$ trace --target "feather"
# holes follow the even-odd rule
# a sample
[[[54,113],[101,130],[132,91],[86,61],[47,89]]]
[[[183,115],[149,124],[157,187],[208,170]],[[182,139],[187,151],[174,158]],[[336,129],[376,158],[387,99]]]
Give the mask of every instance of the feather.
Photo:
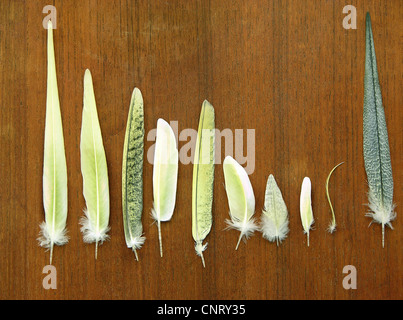
[[[157,128],[155,148],[153,174],[153,188],[154,206],[152,210],[152,216],[157,223],[160,247],[160,255],[163,256],[162,244],[161,227],[160,223],[163,222],[170,221],[174,211],[177,187],[178,167],[178,152],[175,135],[169,124],[164,119],[159,119],[157,123]]]
[[[277,245],[286,238],[289,231],[289,220],[287,208],[283,198],[280,190],[275,180],[273,175],[270,175],[267,181],[264,206],[261,225],[260,229],[262,233],[264,238],[272,242],[276,241]]]
[[[235,249],[237,250],[242,238],[248,239],[258,228],[254,221],[253,216],[255,212],[255,198],[252,186],[247,173],[243,167],[234,159],[230,156],[228,156],[224,159],[223,166],[225,184],[225,188],[227,195],[230,211],[231,220],[227,219],[228,229],[235,229],[241,232]]]
[[[86,69],[84,79],[84,92],[82,122],[80,151],[81,149],[81,170],[83,178],[83,192],[86,203],[85,215],[81,219],[82,228],[81,229],[86,243],[96,243],[95,250],[95,257],[97,260],[97,254],[98,244],[102,244],[108,237],[110,208],[108,174],[107,165],[105,153],[97,111],[92,79],[90,71]]]
[[[331,201],[328,188],[330,178],[335,169],[345,162],[341,162],[332,169],[329,174],[326,181],[326,193],[328,201],[332,214],[332,220],[330,224],[329,223],[328,231],[329,233],[333,233],[336,229],[337,224],[336,223],[335,215],[333,207]]]
[[[66,234],[67,206],[68,199],[67,192],[67,171],[61,114],[57,83],[53,38],[53,32],[52,21],[48,22],[48,64],[47,87],[46,115],[44,153],[43,180],[43,199],[45,215],[45,221],[40,225],[41,230],[39,240],[40,246],[50,249],[50,264],[52,264],[53,248],[55,244],[60,246],[68,243],[68,238]]]
[[[301,220],[304,231],[307,235],[307,244],[309,247],[309,232],[314,221],[312,208],[311,201],[311,182],[309,178],[305,177],[303,181],[301,189],[300,204],[300,212]]]
[[[212,211],[213,193],[214,173],[215,121],[214,108],[206,99],[203,103],[199,123],[198,134],[195,149],[193,173],[192,192],[192,235],[195,242],[195,249],[197,254],[201,257],[204,268],[206,266],[202,252],[206,249],[207,245],[202,243],[207,236],[211,229],[212,223]]]
[[[375,222],[382,225],[382,247],[384,247],[384,233],[385,225],[392,228],[391,222],[396,218],[395,207],[393,203],[393,180],[391,163],[387,129],[377,69],[377,65],[370,16],[367,12],[366,21],[366,44],[365,67],[364,90],[363,125],[363,145],[365,168],[367,176],[369,189],[368,195],[369,201],[369,211],[366,215],[373,219],[371,223]]]
[[[138,260],[137,249],[140,249],[144,243],[142,220],[141,222],[143,207],[143,166],[144,144],[144,122],[143,99],[140,90],[135,88],[132,95],[128,117],[125,136],[123,156],[122,175],[122,203],[125,239],[128,248],[132,248],[137,261]]]

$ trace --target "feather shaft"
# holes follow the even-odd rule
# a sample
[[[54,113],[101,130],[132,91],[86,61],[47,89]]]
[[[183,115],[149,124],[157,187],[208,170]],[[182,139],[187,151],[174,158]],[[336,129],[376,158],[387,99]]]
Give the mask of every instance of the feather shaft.
[[[326,185],[325,190],[326,188],[326,194],[329,205],[331,210],[332,216],[332,220],[329,225],[328,230],[329,233],[333,233],[336,229],[337,223],[336,225],[336,221],[334,209],[332,205],[329,193],[329,184],[330,178],[335,169],[344,163],[345,162],[340,162],[342,163],[337,164],[330,172],[326,180]]]

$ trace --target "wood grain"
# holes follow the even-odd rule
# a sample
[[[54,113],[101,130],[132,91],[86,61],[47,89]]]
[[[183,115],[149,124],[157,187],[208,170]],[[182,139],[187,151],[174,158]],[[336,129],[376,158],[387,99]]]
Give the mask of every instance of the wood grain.
[[[126,0],[44,1],[0,0],[0,78],[1,84],[0,171],[0,299],[403,299],[401,208],[403,175],[402,59],[403,1],[398,1],[219,1],[136,1]],[[156,127],[158,117],[177,122],[180,130],[197,127],[202,102],[206,98],[215,106],[217,129],[243,129],[246,154],[246,129],[255,129],[255,170],[250,176],[256,197],[257,217],[261,214],[267,176],[273,173],[281,189],[290,213],[290,235],[280,247],[266,241],[258,233],[234,252],[238,232],[224,231],[228,210],[221,163],[216,168],[212,231],[207,239],[209,246],[205,254],[206,270],[195,253],[191,233],[191,165],[180,165],[176,211],[171,222],[163,224],[164,258],[159,257],[157,229],[150,217],[152,202],[152,164],[144,162],[144,231],[147,238],[137,263],[124,241],[121,201],[121,168],[125,128],[131,93],[135,86],[140,88],[144,97],[146,134]],[[42,270],[50,256],[36,242],[40,223],[44,218],[42,199],[42,177],[46,90],[46,30],[42,29],[43,7],[50,3],[57,7],[57,29],[54,33],[56,59],[68,171],[69,202],[68,225],[70,243],[54,250],[54,264],[57,269],[57,290],[44,290]],[[368,226],[370,220],[364,216],[367,190],[362,151],[362,119],[365,40],[365,14],[371,13],[380,80],[389,134],[398,218],[386,233],[386,247],[382,250],[380,225]],[[92,71],[99,116],[108,163],[111,205],[111,240],[99,248],[98,261],[94,261],[94,246],[83,243],[78,223],[84,207],[79,150],[84,72],[87,67]],[[316,222],[308,249],[299,216],[299,194],[303,176],[309,176],[313,184],[313,209]],[[328,172],[340,161],[347,162],[331,177],[330,190],[339,226],[334,236],[325,232],[331,217],[324,186]],[[357,7],[357,30],[344,30],[342,9],[347,3]],[[354,265],[357,269],[357,290],[345,290],[342,285],[344,265]],[[145,152],[153,145],[153,141],[146,141]],[[222,160],[226,147],[222,142]],[[189,141],[179,141],[180,148]]]

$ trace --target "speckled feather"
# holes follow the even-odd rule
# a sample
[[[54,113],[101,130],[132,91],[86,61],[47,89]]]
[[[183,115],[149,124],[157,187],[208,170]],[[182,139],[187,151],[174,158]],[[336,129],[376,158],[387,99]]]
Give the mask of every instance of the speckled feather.
[[[127,124],[124,146],[122,172],[122,204],[124,225],[125,237],[128,248],[132,248],[136,255],[136,259],[138,259],[136,249],[140,249],[144,242],[142,222],[143,200],[143,166],[144,144],[144,124],[143,99],[140,90],[135,87],[132,96]]]
[[[384,225],[391,226],[390,222],[397,216],[394,212],[393,197],[393,181],[388,138],[388,135],[382,98],[377,69],[377,65],[370,16],[367,12],[366,21],[366,47],[365,66],[364,89],[363,128],[363,145],[365,168],[367,175],[369,190],[368,194],[369,198],[369,205],[370,211],[366,215],[374,219],[372,221],[382,225],[382,244],[384,247]]]

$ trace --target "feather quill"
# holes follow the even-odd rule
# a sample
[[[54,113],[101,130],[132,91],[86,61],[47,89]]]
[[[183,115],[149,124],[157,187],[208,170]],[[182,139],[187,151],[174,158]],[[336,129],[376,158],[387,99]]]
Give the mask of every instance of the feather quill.
[[[135,88],[132,95],[128,117],[125,136],[123,156],[122,175],[122,203],[123,215],[125,238],[127,247],[132,249],[135,255],[137,262],[138,260],[137,250],[141,248],[144,243],[142,220],[141,222],[143,207],[143,166],[144,144],[144,122],[143,99],[139,89]]]
[[[178,152],[175,135],[169,124],[164,119],[159,119],[157,123],[157,130],[154,156],[153,179],[153,188],[154,206],[152,210],[152,216],[157,223],[159,238],[160,252],[161,258],[163,255],[161,229],[161,221],[163,222],[170,221],[174,212],[177,188],[178,166]]]
[[[345,162],[341,162],[332,169],[329,174],[326,181],[326,193],[328,201],[332,214],[332,220],[329,225],[328,230],[329,233],[333,233],[336,229],[337,223],[336,225],[336,220],[334,210],[331,201],[328,188],[329,184],[330,178],[335,169],[344,163]]]
[[[309,178],[305,177],[303,181],[301,189],[300,204],[300,212],[301,220],[304,231],[307,235],[307,245],[309,246],[310,242],[309,241],[309,232],[314,221],[312,208],[311,201],[311,182]]]
[[[203,241],[207,236],[211,230],[212,222],[212,213],[213,193],[214,175],[215,121],[214,108],[206,99],[203,103],[199,123],[198,134],[196,142],[194,160],[192,188],[192,235],[195,242],[195,252],[201,257],[204,268],[205,266],[203,251],[207,248],[207,243],[203,245]]]
[[[243,167],[234,159],[230,156],[228,156],[224,159],[223,166],[225,184],[225,188],[228,200],[231,220],[227,219],[228,229],[235,229],[241,232],[235,249],[237,250],[242,238],[248,239],[258,227],[255,223],[253,217],[255,210],[255,198],[252,186],[247,173]]]
[[[391,163],[387,129],[380,85],[378,75],[376,57],[370,16],[367,12],[366,21],[366,45],[365,66],[364,89],[363,128],[363,145],[365,169],[367,175],[369,190],[368,194],[370,211],[366,215],[372,218],[372,222],[381,224],[382,228],[382,247],[384,247],[384,235],[385,225],[393,229],[391,223],[396,217],[394,210],[393,197],[393,180]]]
[[[39,240],[40,246],[50,249],[50,264],[52,264],[53,252],[54,245],[63,245],[68,242],[68,238],[66,234],[67,204],[68,200],[67,191],[67,171],[62,124],[55,63],[52,21],[48,22],[48,40],[47,47],[48,63],[47,86],[46,115],[44,151],[43,182],[43,199],[45,215],[45,221],[40,226],[41,230]]]
[[[80,149],[81,151],[81,170],[83,178],[83,192],[86,203],[85,215],[81,219],[82,228],[81,228],[84,238],[84,242],[89,243],[95,242],[95,259],[97,259],[98,245],[103,243],[108,238],[110,209],[109,192],[108,174],[106,158],[97,111],[92,78],[90,71],[86,69],[84,79],[84,92],[81,137]]]
[[[287,208],[285,203],[281,192],[275,180],[273,175],[270,175],[267,181],[264,206],[261,224],[261,228],[260,229],[262,233],[264,238],[272,242],[276,241],[277,245],[286,238],[289,231],[289,220]]]

